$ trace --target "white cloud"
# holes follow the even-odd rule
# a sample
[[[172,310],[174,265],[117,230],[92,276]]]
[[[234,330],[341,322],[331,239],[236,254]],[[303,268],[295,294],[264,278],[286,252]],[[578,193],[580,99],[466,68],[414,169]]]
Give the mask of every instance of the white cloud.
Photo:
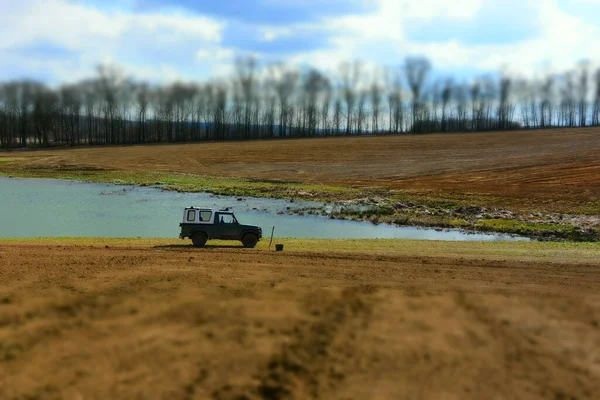
[[[126,72],[141,78],[157,81],[180,79],[197,79],[213,75],[224,76],[232,71],[235,43],[222,44],[227,22],[193,14],[173,13],[168,14],[102,10],[65,0],[25,0],[10,2],[0,0],[0,66],[21,66],[24,72],[44,72],[43,76],[52,75],[56,81],[71,81],[92,75],[98,62],[107,61],[122,65]],[[410,37],[407,26],[445,21],[453,21],[467,27],[474,22],[482,8],[497,0],[375,0],[378,6],[369,13],[325,18],[317,22],[287,25],[253,26],[263,42],[321,34],[323,38],[319,48],[294,54],[286,61],[298,64],[306,64],[330,71],[337,71],[341,62],[362,59],[378,65],[400,65],[407,55],[425,55],[439,68],[496,71],[501,68],[523,75],[532,75],[541,67],[555,71],[569,69],[584,57],[598,63],[600,55],[600,24],[587,23],[568,12],[568,3],[551,0],[505,0],[503,8],[526,2],[532,10],[531,23],[537,30],[537,35],[511,43],[497,44],[482,44],[464,43],[448,32],[448,38],[417,42]],[[72,53],[63,59],[28,58],[11,50],[42,42],[69,49]],[[573,3],[599,5],[600,0],[569,0]],[[519,23],[527,23],[528,18],[518,18]],[[268,59],[261,54],[253,53],[256,58]],[[514,21],[506,20],[507,31]],[[303,2],[316,0],[293,0]]]
[[[220,48],[216,48],[212,49],[201,49],[196,52],[196,60],[204,62],[206,61],[217,60],[221,62],[224,60],[233,60],[234,56],[234,52],[230,49]]]
[[[90,76],[99,62],[108,59],[115,59],[116,63],[123,64],[130,73],[159,80],[169,79],[176,75],[177,65],[169,65],[168,57],[156,63],[143,64],[128,57],[144,57],[147,50],[175,48],[183,43],[190,44],[189,55],[189,65],[196,63],[195,50],[209,46],[218,54],[223,54],[220,44],[225,23],[207,17],[178,14],[137,13],[118,11],[103,11],[64,0],[25,0],[10,4],[0,3],[0,52],[8,53],[13,49],[30,46],[37,43],[48,44],[69,50],[74,56],[64,61],[55,60],[51,61],[31,58],[23,60],[23,70],[38,70],[42,64],[47,64],[46,72],[54,74],[56,80],[71,81],[73,76],[85,75]]]
[[[157,14],[139,14],[120,12],[105,12],[63,0],[25,0],[11,6],[6,11],[4,5],[0,5],[0,29],[4,34],[0,36],[0,47],[4,48],[39,40],[52,41],[73,49],[84,49],[94,44],[93,40],[106,41],[116,41],[128,32],[142,32],[149,35],[157,35],[168,33],[190,36],[206,42],[215,42],[220,40],[223,23],[199,16],[191,17],[180,14],[165,15]]]
[[[586,23],[562,10],[556,0],[523,0],[532,11],[531,21],[539,30],[538,34],[512,43],[498,44],[467,44],[452,38],[452,32],[448,32],[448,40],[417,42],[408,37],[405,30],[406,22],[417,23],[434,19],[459,21],[467,25],[473,22],[484,3],[497,0],[469,0],[458,3],[452,0],[423,0],[418,2],[407,0],[379,0],[379,7],[374,13],[362,16],[348,16],[331,20],[329,26],[332,35],[325,48],[296,55],[293,60],[332,71],[343,61],[355,59],[367,59],[382,64],[400,64],[405,57],[411,55],[423,55],[431,59],[435,67],[451,69],[478,69],[484,72],[495,72],[501,69],[522,75],[532,76],[542,68],[556,72],[572,68],[580,59],[596,57],[595,63],[600,60],[600,24],[594,25]],[[506,20],[506,27],[510,29],[511,20]],[[512,2],[506,2],[505,6],[510,7]],[[591,2],[595,0],[573,0]]]

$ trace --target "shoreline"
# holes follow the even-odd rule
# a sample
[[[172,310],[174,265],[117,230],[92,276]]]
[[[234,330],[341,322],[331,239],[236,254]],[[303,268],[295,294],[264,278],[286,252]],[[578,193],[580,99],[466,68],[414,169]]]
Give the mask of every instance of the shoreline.
[[[288,210],[287,215],[320,215],[334,219],[387,224],[399,227],[411,227],[427,229],[454,230],[468,234],[500,234],[524,237],[534,240],[543,241],[600,242],[600,225],[582,228],[580,220],[590,225],[600,216],[581,214],[566,214],[535,212],[519,212],[510,210],[485,207],[472,202],[431,199],[420,201],[414,196],[404,194],[398,195],[389,190],[371,188],[339,187],[334,186],[221,177],[199,176],[188,174],[155,171],[133,172],[74,167],[66,169],[17,169],[11,164],[20,162],[6,161],[0,165],[0,177],[24,179],[47,179],[146,187],[183,193],[202,193],[240,198],[246,197],[308,201],[326,204],[321,206]],[[327,204],[339,208],[329,214],[325,212]]]

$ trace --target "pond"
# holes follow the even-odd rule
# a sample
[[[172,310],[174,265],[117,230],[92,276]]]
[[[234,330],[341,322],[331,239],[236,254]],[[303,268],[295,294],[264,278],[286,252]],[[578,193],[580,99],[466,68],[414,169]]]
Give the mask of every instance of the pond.
[[[270,236],[272,226],[275,226],[275,237],[300,238],[400,238],[461,241],[521,241],[530,239],[498,234],[470,234],[463,231],[426,229],[330,219],[325,216],[302,216],[285,214],[290,209],[320,205],[315,203],[256,198],[244,198],[240,201],[236,198],[210,195],[206,193],[180,193],[153,188],[42,179],[17,179],[0,177],[0,238],[55,237],[118,237],[177,238],[184,207],[190,206],[220,208],[231,207],[241,223],[261,226],[264,236]]]

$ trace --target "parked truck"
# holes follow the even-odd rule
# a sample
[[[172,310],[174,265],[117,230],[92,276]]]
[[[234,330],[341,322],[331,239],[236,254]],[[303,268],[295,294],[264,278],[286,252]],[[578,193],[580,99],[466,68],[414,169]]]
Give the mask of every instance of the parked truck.
[[[180,224],[181,230],[180,239],[190,238],[195,247],[203,247],[209,239],[230,240],[239,240],[247,248],[254,248],[258,242],[262,237],[262,229],[257,226],[240,224],[234,213],[228,209],[214,210],[210,208],[204,208],[190,207],[184,209],[183,221]]]

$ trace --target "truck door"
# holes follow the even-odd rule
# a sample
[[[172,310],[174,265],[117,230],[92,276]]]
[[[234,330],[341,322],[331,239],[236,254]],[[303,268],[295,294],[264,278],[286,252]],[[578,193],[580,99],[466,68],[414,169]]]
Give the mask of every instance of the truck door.
[[[216,215],[215,224],[218,224],[218,231],[221,237],[225,239],[239,239],[238,226],[233,215],[225,213],[220,213]]]

